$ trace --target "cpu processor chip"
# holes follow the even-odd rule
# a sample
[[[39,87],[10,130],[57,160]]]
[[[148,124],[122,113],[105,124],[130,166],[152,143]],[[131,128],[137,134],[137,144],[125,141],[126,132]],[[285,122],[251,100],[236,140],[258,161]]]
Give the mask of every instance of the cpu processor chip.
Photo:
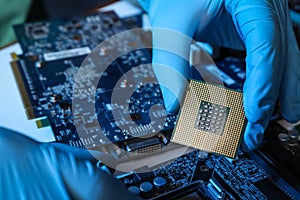
[[[235,158],[242,138],[245,126],[245,118],[242,100],[242,93],[219,86],[197,81],[191,80],[186,93],[185,96],[172,137],[173,142],[181,144],[202,150],[226,156],[226,157]]]

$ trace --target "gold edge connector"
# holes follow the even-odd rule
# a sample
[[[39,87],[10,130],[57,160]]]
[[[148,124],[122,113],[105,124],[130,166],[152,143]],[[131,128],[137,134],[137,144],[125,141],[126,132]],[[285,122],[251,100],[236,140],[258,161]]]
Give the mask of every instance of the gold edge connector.
[[[14,52],[11,53],[11,57],[13,60],[14,61],[20,60],[19,59],[18,55]]]
[[[25,108],[26,114],[28,119],[32,119],[36,118],[35,113],[34,115],[34,110],[29,97],[27,93],[27,91],[25,87],[25,82],[22,77],[17,61],[19,60],[17,55],[14,53],[11,54],[13,61],[11,62],[10,63],[18,88],[20,92],[24,108]]]

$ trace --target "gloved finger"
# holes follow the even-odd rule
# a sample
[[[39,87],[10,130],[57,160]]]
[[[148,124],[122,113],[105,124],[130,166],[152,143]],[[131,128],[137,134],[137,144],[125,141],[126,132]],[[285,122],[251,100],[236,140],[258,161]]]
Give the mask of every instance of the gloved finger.
[[[108,167],[115,169],[116,165],[116,161],[112,155],[96,150],[89,150],[73,147],[72,146],[60,143],[52,143],[49,145],[51,145],[59,152],[63,152],[66,154],[70,154],[74,155],[77,159],[86,160],[92,161],[91,162],[96,165],[99,161],[100,161]],[[44,145],[46,146],[50,144],[46,143],[45,143],[41,145]]]
[[[45,148],[49,148],[47,146],[49,145],[53,146],[56,150],[57,151],[63,152],[65,153],[69,153],[75,156],[79,159],[86,160],[90,160],[95,162],[97,161],[96,158],[91,155],[88,150],[83,149],[74,147],[66,144],[60,143],[44,143],[40,144],[46,146]]]
[[[71,152],[64,150],[60,147],[50,144],[41,144],[18,133],[6,129],[0,128],[0,150],[5,156],[1,158],[0,163],[1,180],[0,199],[90,199],[138,199],[132,195],[116,180],[105,172],[101,171],[90,160],[86,160],[85,157],[90,158],[85,152],[76,151],[71,150]],[[71,153],[75,152],[75,156]]]
[[[212,19],[211,22],[204,27],[200,27],[196,32],[194,39],[198,41],[208,43],[216,46],[225,47],[238,50],[245,50],[245,46],[242,40],[241,39],[240,34],[236,28],[234,23],[233,22],[231,14],[226,11],[225,6],[225,5],[219,10],[219,14]]]
[[[285,22],[285,18],[287,13],[287,5],[282,1],[262,0],[253,2],[251,1],[229,0],[226,3],[226,9],[231,13],[234,22],[241,35],[246,47],[247,54],[246,63],[246,81],[244,87],[244,102],[245,114],[248,120],[244,138],[244,143],[250,151],[255,149],[262,140],[264,131],[266,127],[274,109],[279,92],[280,84],[285,71],[286,61],[287,38],[286,34],[287,30]]]
[[[18,133],[4,128],[0,128],[0,147],[1,153],[6,156],[1,156],[0,164],[1,180],[0,195],[0,199],[36,199],[47,198],[52,199],[56,198],[63,199],[68,199],[68,193],[65,189],[64,184],[61,180],[58,173],[56,173],[54,166],[49,163],[50,158],[45,156],[44,152],[39,143],[29,138]]]
[[[282,83],[280,93],[280,105],[282,114],[285,119],[292,123],[297,122],[300,118],[300,55],[295,36],[293,30],[288,14],[286,23],[288,27],[287,36],[288,47],[287,54],[287,65],[286,69]]]
[[[189,69],[188,65],[191,40],[196,30],[205,27],[218,13],[222,6],[222,1],[205,1],[193,0],[188,3],[185,1],[181,1],[161,0],[163,1],[155,0],[151,2],[149,9],[149,15],[152,26],[156,28],[164,28],[164,30],[169,30],[169,33],[157,29],[153,31],[153,68],[156,76],[161,86],[163,96],[165,103],[166,110],[173,112],[178,109],[178,103],[182,101],[183,94],[186,88],[186,84],[184,84],[189,76]],[[188,37],[180,36],[180,33]],[[170,30],[174,30],[173,34]],[[169,71],[165,69],[169,67]]]
[[[143,9],[147,12],[149,11],[149,7],[150,7],[151,0],[138,0],[139,3]]]
[[[103,171],[98,169],[95,164],[89,160],[85,160],[79,159],[71,154],[73,153],[67,153],[59,151],[55,148],[55,156],[57,160],[53,161],[65,185],[65,187],[68,192],[70,197],[76,199],[103,199],[107,200],[114,199],[138,199],[137,197],[129,193],[123,185],[109,174]]]

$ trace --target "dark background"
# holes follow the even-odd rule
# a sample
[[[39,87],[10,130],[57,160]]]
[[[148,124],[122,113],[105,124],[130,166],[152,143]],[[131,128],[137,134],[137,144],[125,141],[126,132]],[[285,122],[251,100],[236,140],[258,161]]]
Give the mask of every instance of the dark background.
[[[94,12],[96,11],[96,9],[109,4],[110,3],[117,1],[115,0],[32,0],[32,3],[26,19],[27,22],[34,21],[44,20],[49,19],[68,18]]]

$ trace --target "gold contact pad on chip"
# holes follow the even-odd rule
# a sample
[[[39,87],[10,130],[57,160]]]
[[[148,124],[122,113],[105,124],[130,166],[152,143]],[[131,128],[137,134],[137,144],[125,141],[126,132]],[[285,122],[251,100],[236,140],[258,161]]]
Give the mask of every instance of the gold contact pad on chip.
[[[186,93],[171,140],[176,143],[199,149],[205,151],[222,155],[232,158],[236,156],[244,130],[246,121],[242,101],[243,97],[242,93],[219,86],[209,84],[202,82],[191,80]]]

